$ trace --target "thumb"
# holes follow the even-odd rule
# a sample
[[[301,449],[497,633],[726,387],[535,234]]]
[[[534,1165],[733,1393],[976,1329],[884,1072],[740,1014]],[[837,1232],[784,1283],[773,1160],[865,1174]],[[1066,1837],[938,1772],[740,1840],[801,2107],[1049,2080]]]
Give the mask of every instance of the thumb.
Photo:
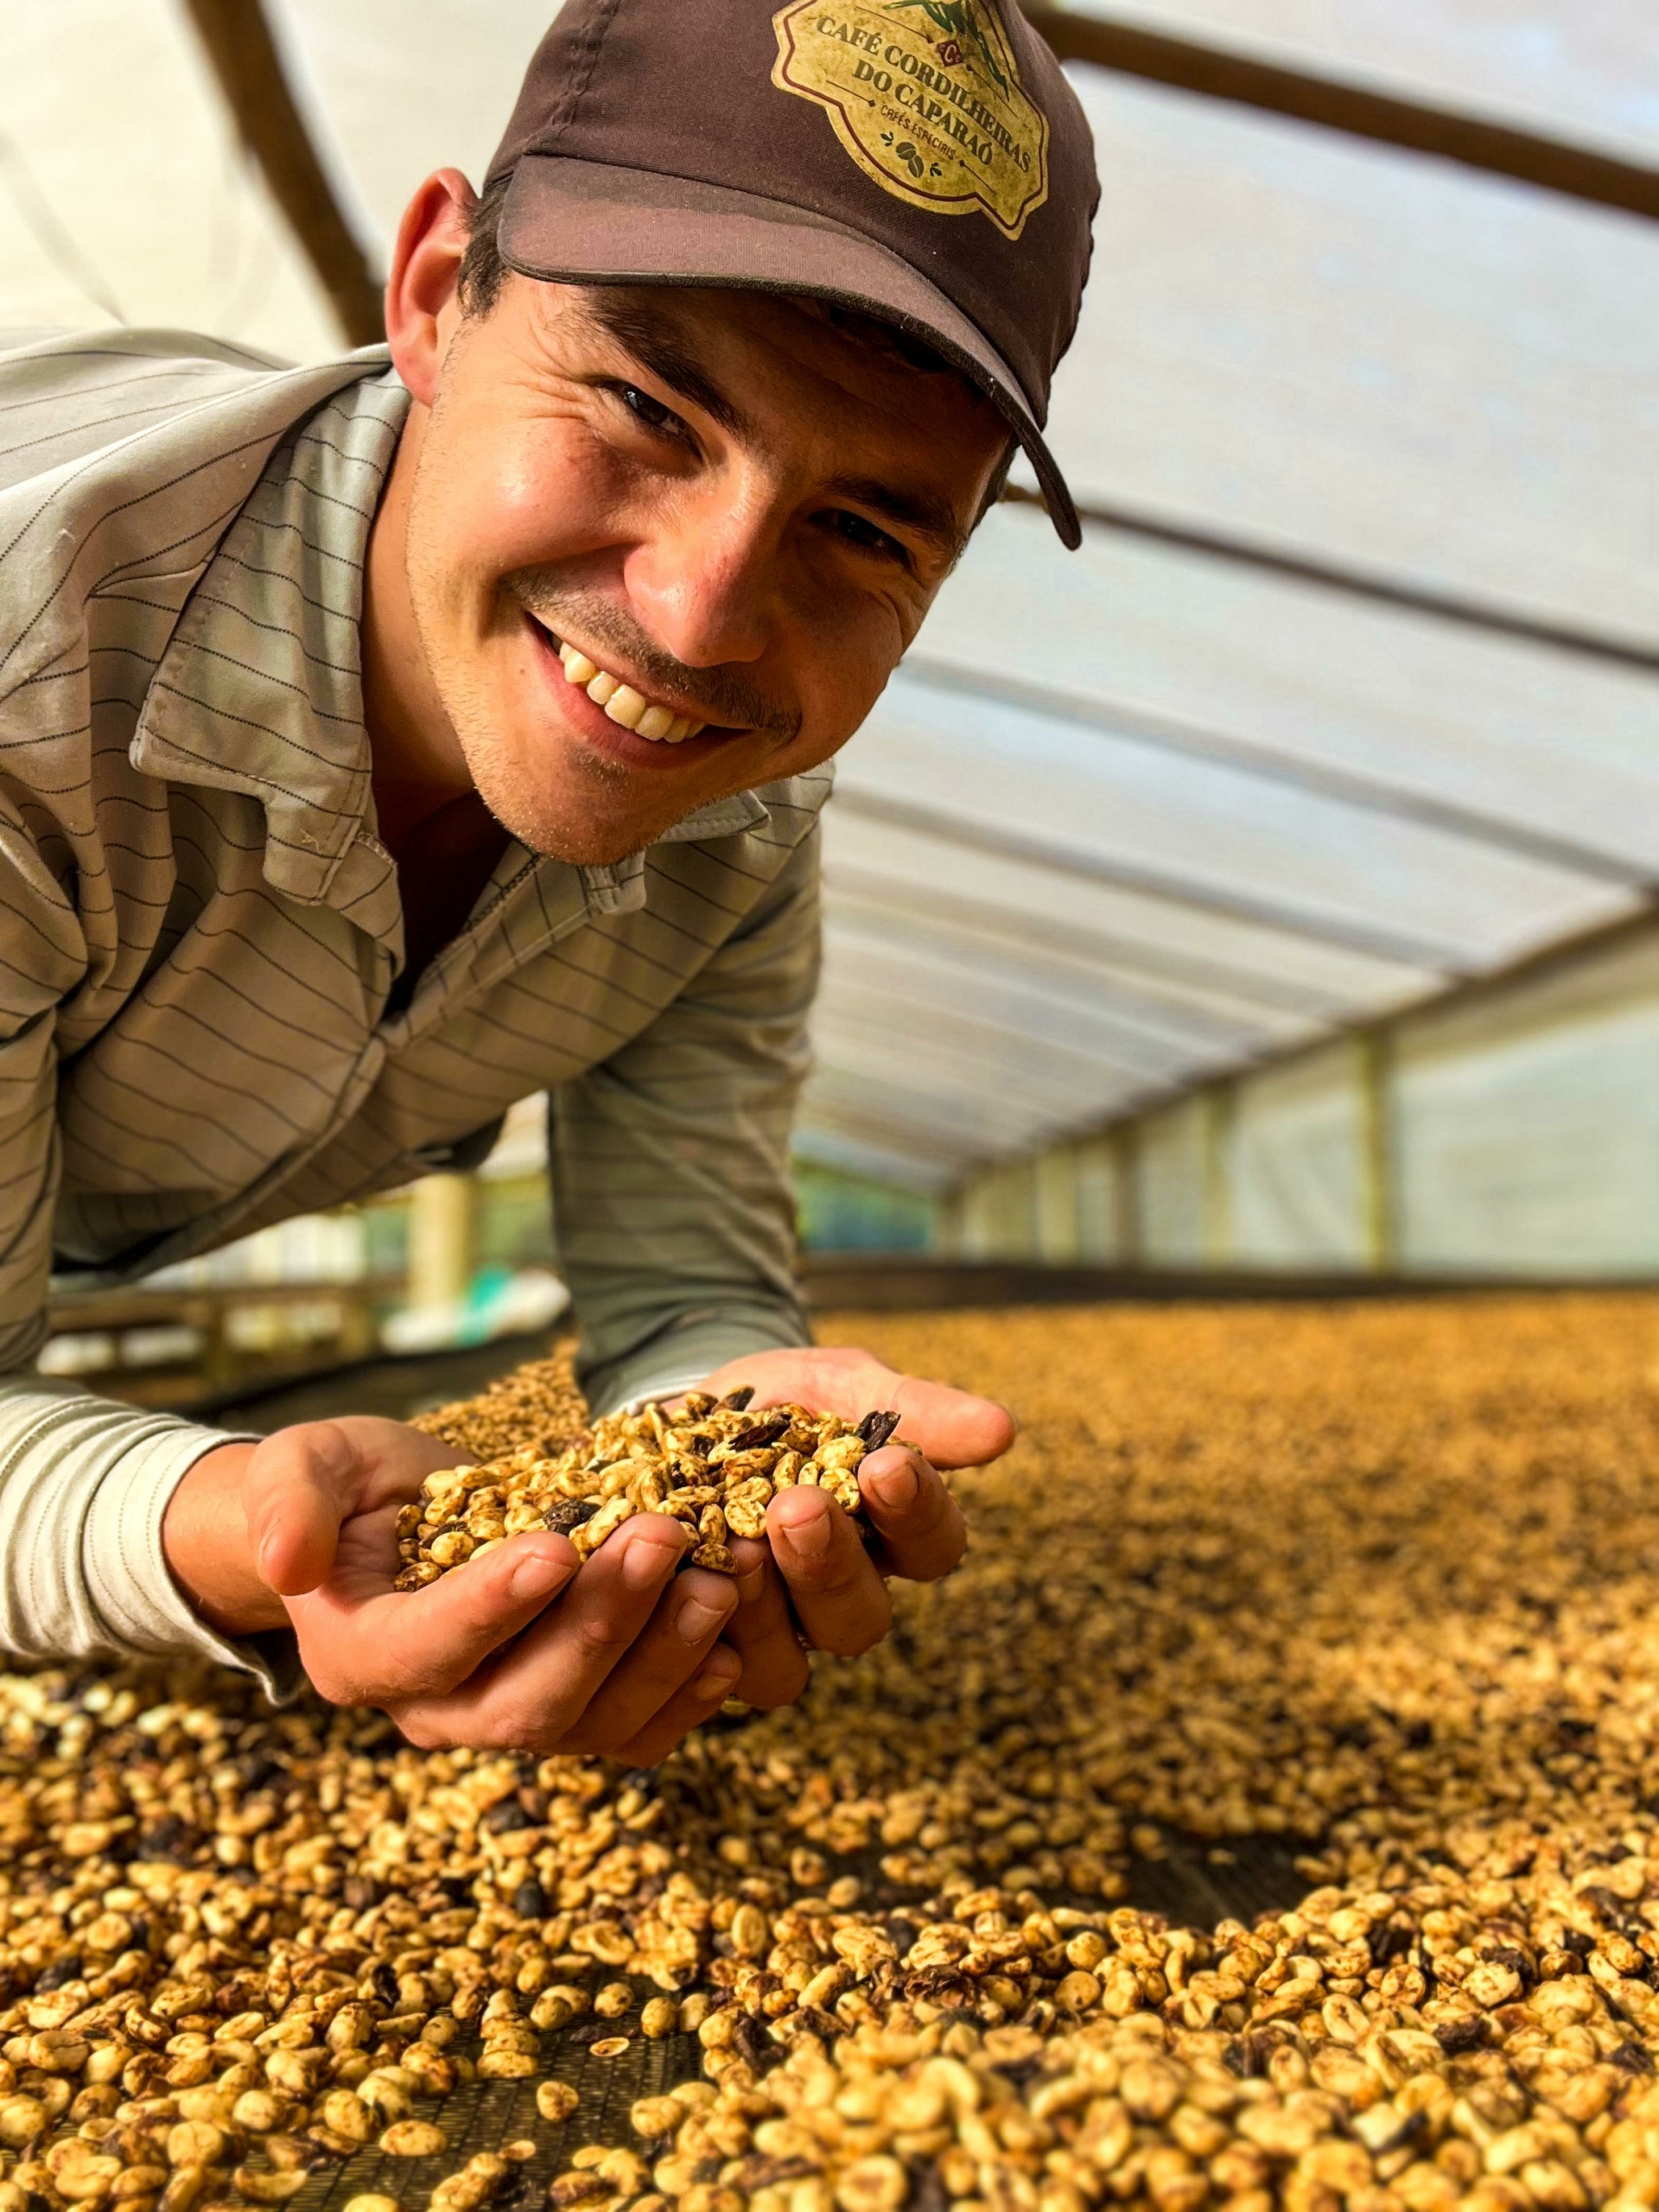
[[[984,1465],[1007,1452],[1017,1433],[1017,1424],[1005,1406],[955,1388],[907,1376],[897,1380],[882,1404],[899,1412],[903,1438],[919,1445],[934,1465],[949,1469]]]
[[[277,1432],[258,1446],[248,1465],[244,1496],[250,1543],[257,1572],[268,1587],[283,1596],[300,1595],[316,1587],[327,1576],[335,1559],[340,1525],[353,1507],[357,1486],[364,1470],[360,1452],[347,1433],[334,1422],[318,1422]]]

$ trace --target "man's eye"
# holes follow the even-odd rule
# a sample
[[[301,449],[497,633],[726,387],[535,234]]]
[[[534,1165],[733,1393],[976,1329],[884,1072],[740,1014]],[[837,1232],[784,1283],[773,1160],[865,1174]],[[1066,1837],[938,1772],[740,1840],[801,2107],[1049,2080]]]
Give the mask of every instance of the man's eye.
[[[904,549],[890,536],[861,515],[848,511],[836,511],[829,518],[832,530],[861,550],[874,552],[887,557],[901,559],[905,557]]]
[[[631,385],[621,384],[613,387],[621,403],[645,425],[659,434],[673,435],[680,434],[683,428],[679,417],[650,394]]]

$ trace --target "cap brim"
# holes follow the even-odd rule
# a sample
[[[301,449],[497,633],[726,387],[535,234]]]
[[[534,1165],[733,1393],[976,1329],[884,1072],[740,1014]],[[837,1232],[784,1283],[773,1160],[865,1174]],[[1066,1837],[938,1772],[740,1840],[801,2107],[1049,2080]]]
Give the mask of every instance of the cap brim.
[[[655,173],[532,153],[518,162],[498,226],[498,248],[509,268],[550,282],[692,285],[756,289],[823,298],[874,315],[924,340],[990,397],[1032,463],[1053,525],[1065,543],[1075,550],[1083,536],[1075,507],[1018,378],[970,320],[911,264],[856,232],[786,202]]]

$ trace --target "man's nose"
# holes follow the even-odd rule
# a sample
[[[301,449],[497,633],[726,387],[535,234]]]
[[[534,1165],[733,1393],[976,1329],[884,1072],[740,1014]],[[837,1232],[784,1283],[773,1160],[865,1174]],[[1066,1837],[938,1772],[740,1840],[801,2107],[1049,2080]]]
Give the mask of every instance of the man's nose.
[[[690,512],[668,519],[628,556],[626,583],[635,612],[652,639],[690,668],[757,662],[769,645],[778,588],[782,536],[776,518],[759,501],[750,505],[731,501],[696,505]]]

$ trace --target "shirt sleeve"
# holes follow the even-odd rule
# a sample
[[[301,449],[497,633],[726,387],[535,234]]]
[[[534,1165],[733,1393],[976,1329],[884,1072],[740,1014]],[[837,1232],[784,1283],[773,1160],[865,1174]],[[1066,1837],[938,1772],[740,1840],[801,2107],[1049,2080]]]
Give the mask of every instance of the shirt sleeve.
[[[257,1675],[273,1696],[289,1694],[300,1679],[289,1638],[234,1643],[219,1637],[194,1614],[168,1572],[162,1541],[163,1516],[177,1484],[198,1458],[231,1439],[214,1429],[109,1402],[29,1371],[46,1333],[54,1213],[61,1170],[57,1122],[57,1009],[86,975],[87,952],[75,911],[17,821],[0,811],[0,906],[8,924],[0,940],[0,1647],[23,1658],[192,1653]]]
[[[811,1341],[797,1279],[794,1204],[788,1171],[788,1142],[797,1097],[810,1062],[805,1026],[819,969],[818,833],[815,823],[752,914],[648,1029],[604,1063],[552,1094],[550,1102],[550,1159],[558,1256],[582,1325],[578,1372],[595,1411],[691,1386],[724,1362],[746,1353]]]
[[[213,1428],[105,1401],[79,1388],[27,1373],[0,1376],[0,1646],[22,1657],[194,1655],[257,1676],[275,1701],[290,1698],[304,1683],[293,1638],[283,1633],[237,1642],[220,1637],[195,1614],[170,1575],[162,1541],[166,1507],[186,1472],[204,1453],[235,1439]]]

